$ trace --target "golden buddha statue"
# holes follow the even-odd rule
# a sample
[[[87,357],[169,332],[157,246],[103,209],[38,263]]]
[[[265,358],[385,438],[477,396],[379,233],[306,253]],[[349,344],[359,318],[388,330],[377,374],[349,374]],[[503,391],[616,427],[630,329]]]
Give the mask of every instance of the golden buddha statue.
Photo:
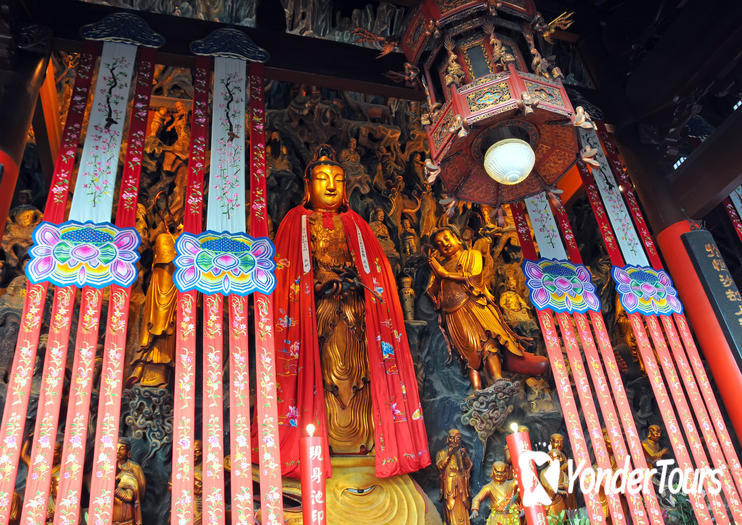
[[[550,437],[550,451],[556,451],[554,456],[559,458],[560,464],[566,464],[567,460],[567,456],[564,452],[564,436],[559,433],[553,433]]]
[[[113,525],[142,525],[141,510],[141,496],[136,478],[130,471],[122,470],[117,467],[117,471],[115,481],[114,498],[112,514],[112,521]]]
[[[662,430],[660,426],[652,424],[648,428],[648,435],[646,439],[642,441],[642,444],[647,462],[650,468],[654,467],[657,461],[661,460],[668,452],[668,448],[660,448],[660,440],[662,436]]]
[[[384,222],[386,215],[384,209],[379,206],[374,209],[370,218],[369,225],[376,236],[382,249],[391,263],[396,273],[399,268],[400,257],[395,244],[391,237],[389,230]]]
[[[443,504],[444,521],[446,525],[469,525],[470,489],[469,485],[472,466],[473,466],[466,450],[461,444],[461,431],[452,428],[448,433],[446,448],[438,452],[436,459],[436,465],[439,471],[441,486],[441,500]]]
[[[313,258],[318,336],[324,389],[329,445],[333,453],[369,453],[373,447],[373,431],[370,378],[365,337],[365,320],[362,289],[350,289],[342,276],[354,273],[354,265],[346,240],[346,234],[338,213],[331,216],[332,226],[327,228],[325,210],[341,203],[343,196],[342,186],[346,180],[343,167],[321,164],[312,170],[310,201],[313,213],[308,217]]]
[[[533,322],[530,313],[531,307],[517,291],[517,280],[513,274],[508,274],[505,280],[506,286],[506,290],[500,295],[499,304],[502,309],[505,316],[510,323],[524,323]]]
[[[515,480],[507,478],[507,466],[505,462],[497,461],[493,463],[491,474],[492,481],[485,485],[472,500],[472,519],[477,518],[483,502],[489,500],[490,513],[485,525],[509,524],[513,521],[511,516],[515,515],[515,523],[518,523],[517,517],[520,507],[518,500],[518,487]]]
[[[542,375],[546,370],[548,363],[546,358],[528,353],[521,347],[520,339],[506,323],[484,281],[484,266],[481,251],[465,248],[457,232],[450,225],[436,230],[431,235],[433,243],[442,258],[442,263],[432,254],[428,260],[432,273],[427,292],[442,315],[450,340],[467,364],[471,383],[475,391],[483,388],[479,370],[484,368],[493,382],[502,378],[502,367],[504,359],[505,368],[513,372],[534,376]]]
[[[276,258],[285,260],[283,268],[277,271],[276,334],[287,348],[277,353],[277,377],[282,394],[279,404],[282,461],[285,475],[297,475],[298,469],[292,457],[297,453],[299,432],[310,422],[319,428],[320,435],[327,438],[330,454],[375,454],[379,478],[414,471],[430,463],[424,426],[395,277],[372,228],[348,207],[345,172],[330,146],[322,145],[305,171],[305,199],[303,204],[290,210],[280,225],[276,238]],[[383,228],[383,214],[375,217]],[[324,397],[322,406],[316,401]]]
[[[568,473],[568,458],[564,451],[564,436],[559,433],[555,433],[550,436],[550,449],[548,453],[551,458],[559,460],[560,466],[560,473],[557,486],[551,487],[545,477],[546,467],[542,470],[539,476],[544,487],[549,495],[552,499],[552,504],[547,508],[547,512],[557,517],[563,510],[577,508],[576,495],[568,491],[569,482]]]
[[[121,437],[117,445],[117,468],[130,472],[136,479],[139,488],[139,492],[143,494],[146,488],[146,479],[140,465],[134,461],[130,459],[130,452],[131,448],[130,441],[126,438]]]
[[[175,269],[173,262],[176,256],[175,237],[166,231],[157,236],[154,245],[154,258],[149,286],[146,293],[140,336],[139,349],[133,362],[134,368],[127,382],[127,387],[136,384],[148,387],[165,387],[169,383],[175,348],[175,324],[177,301],[177,290],[172,279]]]

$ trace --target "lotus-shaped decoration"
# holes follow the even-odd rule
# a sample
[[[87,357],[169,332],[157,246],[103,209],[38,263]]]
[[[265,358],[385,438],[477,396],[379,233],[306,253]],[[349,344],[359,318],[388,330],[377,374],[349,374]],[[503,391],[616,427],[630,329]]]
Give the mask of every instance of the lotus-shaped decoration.
[[[553,259],[540,259],[536,261],[524,261],[523,270],[527,279],[526,283],[532,303],[537,310],[550,310],[555,312],[584,313],[590,310],[595,311],[600,311],[600,301],[595,292],[590,273],[584,265]]]
[[[199,235],[184,233],[180,235],[176,243],[177,256],[175,260],[176,270],[173,281],[181,292],[196,290],[206,294],[235,294],[243,296],[256,291],[267,294],[271,293],[275,285],[274,271],[276,266],[273,259],[274,247],[268,238],[254,239],[244,234],[217,233],[210,230]]]
[[[31,259],[26,269],[27,278],[34,283],[49,282],[59,286],[70,286],[102,288],[112,284],[127,288],[136,280],[137,272],[136,263],[140,257],[137,249],[140,243],[139,235],[134,228],[119,228],[109,223],[100,223],[68,221],[58,225],[43,221],[33,232],[33,245],[29,252]]]

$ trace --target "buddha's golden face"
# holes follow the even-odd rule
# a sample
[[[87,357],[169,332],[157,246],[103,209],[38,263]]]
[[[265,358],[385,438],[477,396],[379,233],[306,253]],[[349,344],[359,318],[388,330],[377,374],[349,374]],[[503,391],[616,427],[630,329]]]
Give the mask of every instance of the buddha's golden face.
[[[564,446],[564,437],[559,434],[555,434],[551,436],[550,442],[552,449],[562,450]]]
[[[661,430],[660,426],[652,425],[648,428],[649,432],[648,436],[650,440],[655,441],[659,441],[661,438]]]
[[[445,257],[448,257],[457,252],[460,246],[460,242],[449,230],[443,230],[436,235],[434,241],[436,247],[441,254]]]
[[[343,202],[345,193],[345,173],[342,167],[326,164],[319,164],[312,169],[309,182],[310,202],[312,209],[316,210],[331,211],[335,211],[339,209]]]

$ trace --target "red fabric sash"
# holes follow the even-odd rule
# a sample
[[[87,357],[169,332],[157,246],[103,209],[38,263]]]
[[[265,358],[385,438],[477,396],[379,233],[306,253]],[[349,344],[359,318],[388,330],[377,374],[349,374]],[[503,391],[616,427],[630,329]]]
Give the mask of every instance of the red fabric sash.
[[[260,454],[260,465],[261,519],[266,525],[282,524],[284,520],[281,493],[281,475],[278,427],[278,412],[276,387],[274,321],[274,296],[256,293],[254,297],[255,305],[255,351],[257,384],[256,407],[257,419],[261,423],[257,430]],[[268,236],[266,193],[264,72],[263,64],[251,63],[249,67],[249,103],[251,166],[250,232],[253,238]]]
[[[374,234],[366,222],[352,210],[340,214],[350,250],[362,282],[384,299],[381,303],[369,291],[365,292],[366,334],[371,382],[375,436],[376,476],[382,478],[416,471],[430,464],[430,457],[414,371],[393,272]],[[280,393],[278,414],[282,469],[284,475],[299,477],[299,445],[300,429],[313,422],[323,439],[326,456],[326,472],[330,473],[323,388],[317,330],[308,217],[310,211],[301,206],[288,211],[276,235],[277,285],[275,292],[276,337],[279,342],[276,363],[276,368]],[[302,239],[307,240],[305,250],[309,255],[310,267],[304,272],[302,260]],[[359,233],[365,249],[359,247]]]

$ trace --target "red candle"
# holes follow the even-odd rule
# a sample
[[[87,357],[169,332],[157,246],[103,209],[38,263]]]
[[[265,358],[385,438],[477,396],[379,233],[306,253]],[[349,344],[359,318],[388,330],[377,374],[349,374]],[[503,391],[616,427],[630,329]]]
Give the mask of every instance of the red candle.
[[[325,486],[326,472],[325,474],[322,440],[320,436],[314,436],[315,426],[311,424],[306,426],[307,435],[301,438],[300,454],[301,474],[302,500],[303,524],[324,525],[326,521],[326,497]]]
[[[521,497],[524,503],[523,508],[528,525],[547,525],[547,518],[543,504],[526,505],[530,500],[539,499],[532,496],[544,490],[541,486],[534,462],[528,458],[529,454],[523,454],[532,450],[528,431],[521,427],[521,429],[507,436],[506,441],[511,457],[512,463]],[[521,468],[520,461],[523,457],[524,468]]]

